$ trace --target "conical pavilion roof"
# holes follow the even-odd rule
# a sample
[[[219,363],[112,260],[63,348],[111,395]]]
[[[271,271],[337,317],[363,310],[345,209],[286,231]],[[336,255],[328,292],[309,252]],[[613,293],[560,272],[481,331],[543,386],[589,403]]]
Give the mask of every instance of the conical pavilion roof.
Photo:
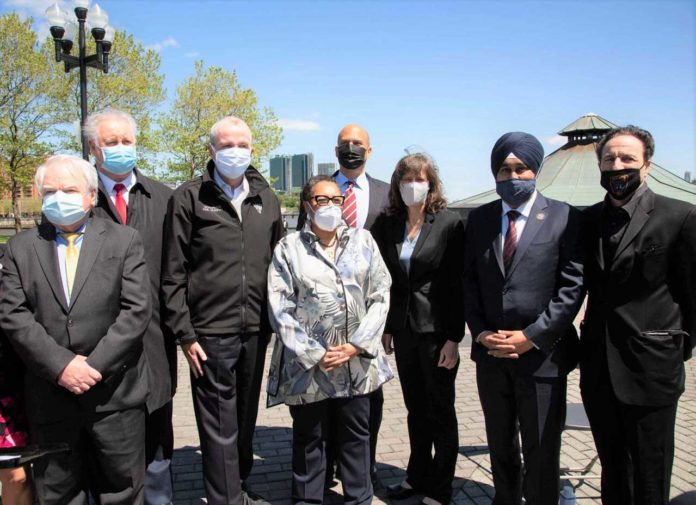
[[[537,187],[541,193],[550,198],[566,202],[580,208],[588,207],[604,198],[605,191],[600,184],[600,176],[595,149],[597,142],[605,132],[617,126],[596,114],[586,114],[561,130],[559,134],[568,137],[568,142],[545,158],[537,180]],[[691,184],[657,164],[653,162],[648,178],[648,185],[655,193],[696,204],[696,185]],[[472,209],[499,198],[494,189],[451,203],[450,208]]]

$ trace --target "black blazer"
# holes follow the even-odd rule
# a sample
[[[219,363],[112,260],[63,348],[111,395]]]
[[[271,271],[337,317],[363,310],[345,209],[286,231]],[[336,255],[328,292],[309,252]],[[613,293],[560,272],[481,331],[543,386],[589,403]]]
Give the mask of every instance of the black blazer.
[[[410,274],[406,274],[399,261],[400,249],[404,239],[405,219],[385,214],[378,217],[371,231],[392,277],[390,304],[385,333],[400,334],[407,325],[412,333],[434,333],[456,342],[460,342],[464,335],[463,284],[464,225],[459,216],[447,210],[434,214],[426,214],[422,227],[411,258]]]
[[[696,343],[696,207],[688,203],[657,195],[648,189],[640,198],[637,206],[620,242],[610,268],[606,267],[603,256],[601,215],[604,203],[600,202],[584,211],[583,229],[586,247],[585,281],[588,292],[588,305],[581,331],[581,387],[586,390],[594,389],[607,371],[615,394],[623,402],[634,405],[653,406],[673,404],[683,391],[685,378],[683,361],[689,358]]]
[[[66,302],[60,275],[55,239],[55,229],[49,222],[11,237],[3,261],[3,275],[0,290],[0,325],[26,365],[25,384],[25,397],[29,419],[34,423],[55,422],[78,410],[85,412],[106,412],[143,405],[147,392],[147,373],[142,351],[142,338],[150,318],[151,310],[148,273],[144,258],[142,241],[135,230],[97,218],[90,218],[83,238],[73,289],[72,303]],[[56,383],[59,375],[76,354],[86,355],[88,363],[102,374],[103,379],[83,395],[74,395]]]
[[[473,361],[514,366],[519,372],[542,377],[555,377],[567,374],[577,363],[577,334],[572,323],[583,301],[582,276],[582,251],[580,243],[580,212],[564,203],[546,198],[539,193],[532,207],[509,272],[504,272],[501,245],[502,203],[497,200],[472,211],[467,222],[465,257],[465,305],[466,319],[474,340],[483,330],[521,330],[537,346],[513,361],[489,356],[486,347],[476,342],[472,343],[472,357]]]
[[[370,230],[378,216],[389,206],[389,195],[390,185],[380,180],[372,178],[369,174],[365,174],[368,181],[370,194],[369,195],[368,214],[363,229]],[[300,212],[296,229],[301,230],[304,226],[306,219],[306,213],[302,204],[304,202],[300,202]],[[331,176],[335,178],[339,172],[337,171]]]
[[[152,302],[152,316],[143,340],[145,353],[147,358],[149,374],[148,381],[150,389],[147,402],[147,409],[151,412],[161,407],[171,400],[176,386],[177,355],[174,339],[167,331],[165,326],[161,323],[162,319],[159,299],[164,225],[168,201],[173,191],[163,184],[149,178],[136,170],[136,183],[129,194],[127,218],[128,226],[136,229],[144,239],[145,257],[148,269]],[[96,216],[121,224],[119,215],[99,178],[99,182],[97,207],[93,210]]]

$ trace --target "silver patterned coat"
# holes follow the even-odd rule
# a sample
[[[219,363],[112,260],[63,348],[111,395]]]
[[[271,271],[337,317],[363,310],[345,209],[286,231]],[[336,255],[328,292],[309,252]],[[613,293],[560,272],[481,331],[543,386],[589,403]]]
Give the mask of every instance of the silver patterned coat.
[[[337,233],[338,241],[335,263],[331,261],[318,243],[318,239],[307,223],[302,231],[289,234],[277,244],[268,274],[269,312],[271,323],[276,334],[276,341],[270,366],[268,384],[268,406],[284,403],[294,405],[317,402],[329,398],[343,398],[370,393],[393,377],[381,341],[388,311],[391,278],[372,237],[368,231],[340,226]],[[351,343],[363,351],[345,364],[329,372],[323,371],[318,365],[329,346]]]

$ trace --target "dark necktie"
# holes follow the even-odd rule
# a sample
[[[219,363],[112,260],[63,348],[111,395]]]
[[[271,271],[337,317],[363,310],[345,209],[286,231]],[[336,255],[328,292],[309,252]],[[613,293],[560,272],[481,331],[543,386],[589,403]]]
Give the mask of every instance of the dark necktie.
[[[520,215],[519,211],[511,210],[507,212],[508,220],[508,228],[506,233],[503,251],[503,261],[506,274],[509,270],[511,265],[516,251],[518,239],[516,225],[516,220]]]
[[[343,209],[343,216],[349,227],[353,228],[357,227],[357,200],[356,195],[353,189],[353,182],[348,182],[348,188],[344,194],[345,198]]]
[[[122,224],[127,224],[127,205],[122,193],[126,190],[125,184],[119,183],[113,186],[116,193],[115,200],[115,206],[121,220]]]

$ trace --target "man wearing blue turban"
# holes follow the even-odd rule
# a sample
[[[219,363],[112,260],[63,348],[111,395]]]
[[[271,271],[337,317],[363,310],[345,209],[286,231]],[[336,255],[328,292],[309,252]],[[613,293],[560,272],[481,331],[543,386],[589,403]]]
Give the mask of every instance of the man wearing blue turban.
[[[471,356],[476,363],[477,386],[484,414],[495,490],[494,505],[521,505],[523,494],[527,503],[538,505],[557,505],[559,493],[559,466],[561,434],[565,416],[566,376],[577,364],[578,336],[572,323],[582,303],[582,253],[579,241],[579,211],[564,203],[544,197],[536,188],[536,182],[543,160],[543,148],[536,138],[526,133],[514,132],[503,135],[494,145],[491,155],[491,166],[500,198],[473,211],[468,218],[465,263],[465,306],[466,320],[474,339]],[[521,463],[518,434],[521,434],[524,469]]]

